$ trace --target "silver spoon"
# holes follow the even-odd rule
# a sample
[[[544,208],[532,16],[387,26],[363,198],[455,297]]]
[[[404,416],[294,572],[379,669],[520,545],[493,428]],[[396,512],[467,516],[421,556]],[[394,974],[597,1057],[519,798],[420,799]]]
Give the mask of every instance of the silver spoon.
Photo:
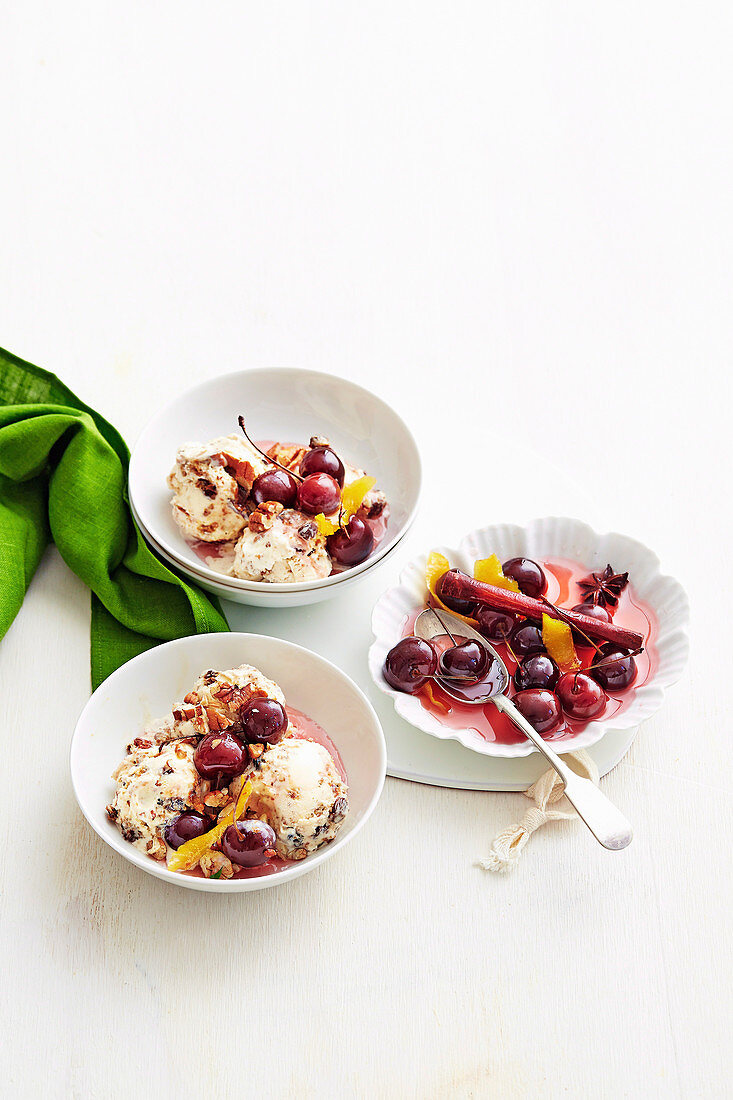
[[[494,658],[493,675],[483,681],[467,683],[463,689],[458,689],[459,681],[437,676],[438,683],[451,697],[463,703],[482,705],[490,701],[520,729],[556,771],[563,783],[565,795],[599,843],[609,850],[619,850],[629,846],[633,835],[631,824],[593,782],[576,774],[535,730],[506,694],[510,679],[507,667],[497,652],[484,637],[461,619],[448,612],[428,608],[419,615],[414,626],[414,635],[429,641],[438,636],[469,638],[476,641]]]

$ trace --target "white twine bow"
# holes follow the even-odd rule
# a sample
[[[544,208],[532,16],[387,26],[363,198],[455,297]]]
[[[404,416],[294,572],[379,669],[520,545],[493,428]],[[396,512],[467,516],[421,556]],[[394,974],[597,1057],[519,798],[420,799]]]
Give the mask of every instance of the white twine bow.
[[[578,816],[568,801],[563,802],[569,809],[548,809],[549,806],[563,799],[564,787],[559,775],[551,768],[540,776],[538,780],[522,793],[535,801],[535,806],[528,809],[521,821],[501,831],[494,839],[491,852],[488,858],[479,860],[478,865],[485,869],[505,874],[515,868],[523,849],[534,832],[549,821],[573,819]],[[587,752],[580,750],[563,756],[564,761],[577,773],[598,784],[599,776],[597,766]]]

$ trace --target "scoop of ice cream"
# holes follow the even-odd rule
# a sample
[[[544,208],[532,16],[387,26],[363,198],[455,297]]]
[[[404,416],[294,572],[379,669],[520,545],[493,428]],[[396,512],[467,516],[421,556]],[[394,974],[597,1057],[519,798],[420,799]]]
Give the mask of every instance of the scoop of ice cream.
[[[290,509],[267,513],[268,504],[251,515],[248,529],[243,532],[236,546],[233,570],[235,576],[246,580],[285,583],[322,579],[330,575],[332,567],[331,559],[326,549],[326,540],[319,532],[312,518],[296,510]]]
[[[194,746],[192,742],[178,740],[161,746],[156,745],[136,749],[125,758],[112,775],[116,783],[116,792],[107,810],[108,815],[119,827],[124,838],[145,853],[157,859],[165,859],[166,847],[163,832],[169,821],[191,807],[194,788],[199,779],[193,760]]]
[[[197,736],[204,736],[211,732],[227,730],[237,733],[241,732],[241,713],[254,696],[263,696],[275,699],[284,704],[284,695],[279,685],[264,675],[254,666],[244,664],[236,668],[222,671],[210,670],[204,672],[199,676],[181,704],[176,704],[173,709],[173,718],[180,728],[188,725]],[[157,739],[165,739],[165,724],[169,720],[163,720],[162,738]]]
[[[284,859],[299,860],[325,843],[333,839],[348,813],[347,785],[342,779],[329,752],[316,742],[294,737],[287,737],[265,751],[246,778],[252,782],[253,790],[248,806],[259,815],[264,815],[276,834],[276,852]]]
[[[243,664],[233,669],[221,671],[209,670],[202,673],[197,679],[190,692],[201,696],[207,692],[211,694],[219,694],[222,688],[233,686],[242,689],[247,689],[252,693],[263,694],[284,704],[285,698],[282,690],[276,682],[268,678],[257,667],[247,664]]]
[[[161,718],[153,719],[146,723],[141,736],[127,746],[127,753],[133,752],[141,740],[147,740],[159,745],[178,739],[196,737],[200,735],[193,723],[185,719],[177,719],[172,713]]]
[[[226,541],[236,539],[247,523],[244,501],[256,477],[270,467],[265,459],[243,438],[233,434],[206,443],[185,443],[177,452],[175,465],[168,478],[168,484],[174,493],[171,503],[174,519],[186,536],[204,541]]]

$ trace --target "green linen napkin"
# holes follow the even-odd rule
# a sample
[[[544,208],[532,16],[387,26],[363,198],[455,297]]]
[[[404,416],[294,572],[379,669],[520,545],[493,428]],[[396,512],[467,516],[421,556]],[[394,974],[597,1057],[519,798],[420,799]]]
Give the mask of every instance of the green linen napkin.
[[[93,689],[123,662],[161,642],[195,633],[229,630],[219,605],[168,569],[150,550],[133,522],[127,501],[128,448],[116,429],[81,401],[54,376],[0,349],[0,639],[4,636],[19,609],[46,546],[52,540],[69,567],[92,589],[91,640],[91,676]]]

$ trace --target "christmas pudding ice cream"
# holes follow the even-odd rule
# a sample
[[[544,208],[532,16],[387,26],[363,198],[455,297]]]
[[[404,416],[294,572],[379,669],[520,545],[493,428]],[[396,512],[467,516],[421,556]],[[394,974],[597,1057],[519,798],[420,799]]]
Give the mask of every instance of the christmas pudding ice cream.
[[[242,435],[223,436],[208,443],[187,443],[180,448],[167,483],[173,491],[171,504],[174,521],[200,558],[215,571],[244,580],[266,583],[293,583],[323,580],[329,575],[361,564],[370,556],[385,534],[389,512],[386,498],[376,485],[375,479],[337,453],[324,436],[312,436],[308,445],[274,442],[266,449],[252,442],[239,418]]]
[[[169,870],[218,878],[270,873],[304,857],[333,840],[348,814],[348,785],[338,753],[325,732],[306,716],[288,707],[281,687],[252,665],[244,664],[235,669],[203,671],[181,703],[174,703],[168,716],[149,722],[127,748],[127,755],[112,775],[116,787],[106,811],[125,839],[154,860],[166,861]]]
[[[175,464],[168,478],[168,485],[173,491],[171,505],[175,521],[187,537],[207,542],[215,542],[236,539],[246,527],[245,498],[256,477],[268,467],[265,460],[245,439],[234,434],[216,439],[207,444],[184,443],[176,454]]]

